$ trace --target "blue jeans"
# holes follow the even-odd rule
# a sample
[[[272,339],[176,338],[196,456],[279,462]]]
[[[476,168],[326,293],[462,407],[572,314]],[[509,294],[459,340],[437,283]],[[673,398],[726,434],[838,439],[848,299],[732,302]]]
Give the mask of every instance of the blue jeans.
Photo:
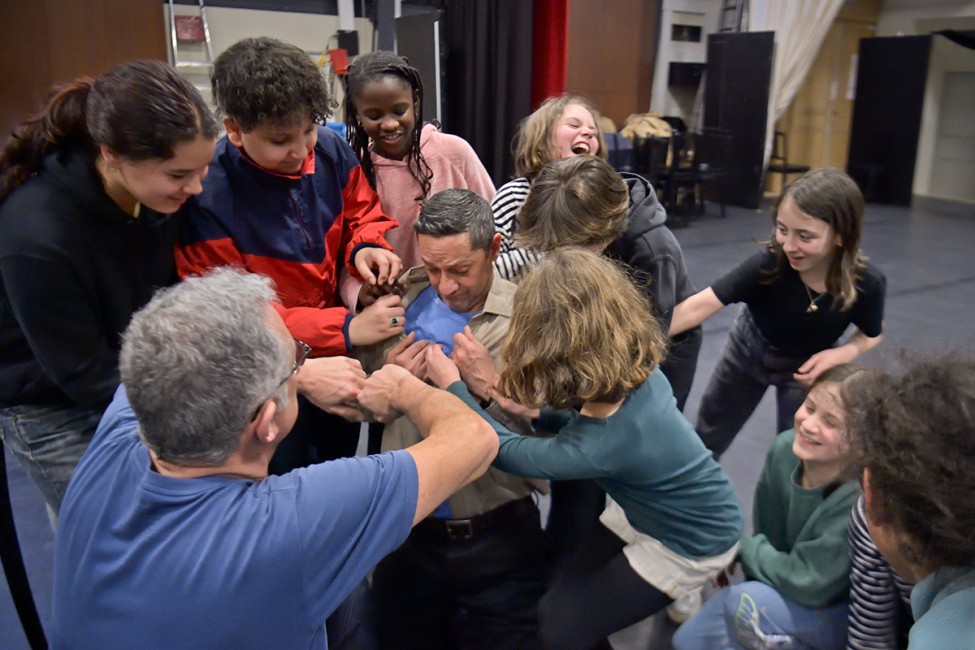
[[[808,359],[784,353],[768,343],[755,324],[747,306],[743,306],[733,324],[725,347],[702,398],[696,429],[706,446],[718,458],[725,452],[758,405],[770,385],[776,387],[777,413],[777,433],[792,428],[795,414],[805,398],[807,387],[794,379],[792,374]]]
[[[6,445],[12,452],[39,488],[51,512],[56,516],[66,491],[69,480],[77,463],[86,449],[101,417],[103,411],[69,406],[49,406],[21,405],[0,409],[0,432]]]
[[[840,650],[846,646],[848,603],[821,608],[810,608],[797,604],[762,582],[748,581],[723,589],[706,602],[698,613],[681,625],[672,640],[674,650]]]

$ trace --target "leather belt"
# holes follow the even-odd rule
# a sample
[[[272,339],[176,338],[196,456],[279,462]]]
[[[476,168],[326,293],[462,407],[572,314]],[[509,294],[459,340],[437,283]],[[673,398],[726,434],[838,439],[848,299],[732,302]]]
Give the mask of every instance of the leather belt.
[[[484,513],[465,519],[442,519],[428,516],[414,527],[414,532],[448,541],[470,541],[477,537],[520,521],[532,516],[538,521],[539,512],[531,495],[504,504]]]

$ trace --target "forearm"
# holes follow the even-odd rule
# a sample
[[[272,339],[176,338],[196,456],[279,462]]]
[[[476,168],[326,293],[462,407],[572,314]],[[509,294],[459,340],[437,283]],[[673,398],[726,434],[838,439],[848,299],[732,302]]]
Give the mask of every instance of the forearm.
[[[513,242],[508,250],[500,254],[494,264],[500,275],[506,279],[513,281],[520,277],[526,270],[540,259],[540,254],[533,250],[525,248],[519,248]]]
[[[673,337],[701,324],[724,306],[710,287],[708,287],[675,306],[670,324],[669,335]]]
[[[529,191],[529,186],[527,182],[520,182],[516,180],[506,184],[499,189],[492,200],[491,205],[496,232],[502,234],[503,242],[503,250],[507,250],[513,240],[514,235],[517,224],[517,217]]]
[[[359,296],[363,283],[360,279],[354,278],[348,268],[343,266],[339,279],[339,295],[343,304],[353,314],[358,312],[359,308]]]
[[[378,196],[368,183],[361,168],[357,165],[350,173],[348,182],[343,190],[343,201],[342,218],[345,230],[343,240],[345,244],[343,252],[344,260],[354,278],[359,274],[355,268],[354,257],[360,247],[364,245],[378,246],[387,250],[392,250],[385,238],[385,232],[398,226],[398,222],[383,212]]]
[[[763,535],[748,536],[741,540],[739,555],[742,568],[749,577],[769,585],[785,596],[807,607],[822,607],[848,593],[850,565],[845,534],[838,534],[808,542],[800,542],[789,552],[777,550]]]
[[[494,430],[499,440],[499,449],[493,465],[499,469],[518,476],[554,480],[598,477],[602,475],[602,471],[593,465],[593,460],[577,447],[570,443],[562,444],[564,438],[554,437],[543,438],[521,435],[507,428],[482,409],[466,387],[462,382],[454,382],[448,389],[484,418]]]
[[[651,290],[653,290],[652,303],[654,310],[654,315],[660,323],[665,332],[669,330],[671,321],[676,304],[677,292],[676,283],[677,279],[675,263],[670,259],[659,261],[653,265]]]
[[[849,539],[851,562],[851,583],[848,625],[849,630],[847,647],[853,650],[883,649],[895,647],[898,627],[899,599],[898,591],[893,581],[890,568],[871,539],[862,513],[863,501],[862,496],[853,510],[850,524]]]
[[[857,328],[845,343],[837,348],[844,351],[849,357],[847,362],[852,361],[861,355],[876,347],[881,341],[884,336],[869,337],[860,330]]]

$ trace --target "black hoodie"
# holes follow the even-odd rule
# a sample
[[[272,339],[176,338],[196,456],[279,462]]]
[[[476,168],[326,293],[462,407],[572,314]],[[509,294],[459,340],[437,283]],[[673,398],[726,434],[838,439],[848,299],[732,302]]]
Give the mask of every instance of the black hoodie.
[[[94,154],[86,147],[74,147],[48,154],[40,171],[0,204],[0,405],[41,404],[63,404],[102,409],[108,404],[119,382],[118,363],[121,336],[133,313],[149,301],[155,289],[175,282],[174,258],[177,218],[143,208],[138,219],[126,214],[107,196],[94,166]]]
[[[626,230],[604,251],[608,257],[624,262],[636,271],[638,282],[650,301],[652,309],[666,331],[669,327],[674,306],[696,292],[687,274],[681,247],[673,233],[666,225],[666,211],[659,202],[650,183],[639,175],[623,172],[622,176],[627,185],[630,197],[629,222]]]
[[[673,233],[666,225],[666,211],[659,202],[650,183],[639,175],[623,172],[622,176],[628,187],[630,199],[629,222],[626,230],[605,251],[606,256],[631,266],[637,283],[646,296],[665,333],[669,329],[674,306],[697,292],[687,273],[681,247]],[[661,364],[661,369],[671,382],[680,407],[682,407],[690,388],[702,339],[701,330],[698,326],[673,340],[667,360]]]

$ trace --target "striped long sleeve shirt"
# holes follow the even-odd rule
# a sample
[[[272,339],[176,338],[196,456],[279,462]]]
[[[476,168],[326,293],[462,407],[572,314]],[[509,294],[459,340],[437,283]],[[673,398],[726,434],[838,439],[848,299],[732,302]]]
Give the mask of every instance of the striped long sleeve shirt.
[[[501,252],[495,263],[495,267],[501,276],[508,280],[514,281],[541,257],[536,251],[516,246],[514,236],[518,226],[518,214],[528,195],[531,184],[526,177],[518,177],[505,184],[500,188],[491,204],[496,232],[502,234]]]
[[[910,626],[911,609],[909,601],[912,585],[904,581],[885,560],[874,543],[867,528],[864,509],[864,499],[862,495],[853,507],[849,533],[851,568],[851,602],[849,612],[847,649],[852,650],[889,650],[898,648],[905,644],[906,638],[902,641],[900,632]]]

